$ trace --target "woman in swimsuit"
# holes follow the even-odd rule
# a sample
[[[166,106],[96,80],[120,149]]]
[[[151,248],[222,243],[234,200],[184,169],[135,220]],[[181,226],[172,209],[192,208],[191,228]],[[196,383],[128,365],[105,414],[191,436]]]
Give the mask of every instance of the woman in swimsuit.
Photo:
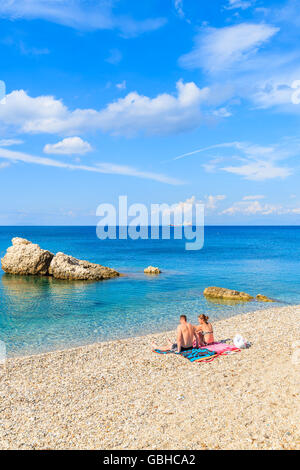
[[[214,339],[213,330],[211,323],[208,323],[208,321],[209,317],[203,314],[202,314],[198,316],[199,323],[200,324],[195,327],[195,331],[196,333],[198,346],[202,346],[207,345],[214,343]]]

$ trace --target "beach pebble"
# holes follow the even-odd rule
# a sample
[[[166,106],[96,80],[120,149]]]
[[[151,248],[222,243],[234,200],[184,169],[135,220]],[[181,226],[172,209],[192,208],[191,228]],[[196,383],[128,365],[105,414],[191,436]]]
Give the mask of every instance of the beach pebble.
[[[299,340],[299,306],[286,306],[234,316],[214,323],[215,337],[219,339],[232,338],[237,331],[253,343],[250,348],[228,356],[222,356],[209,363],[192,363],[180,355],[159,355],[151,352],[151,341],[163,346],[174,332],[170,332],[92,345],[30,357],[8,359],[4,365],[0,365],[0,410],[1,414],[0,449],[156,449],[299,449],[299,364],[293,360],[293,343]],[[289,325],[288,329],[278,328],[278,325]]]

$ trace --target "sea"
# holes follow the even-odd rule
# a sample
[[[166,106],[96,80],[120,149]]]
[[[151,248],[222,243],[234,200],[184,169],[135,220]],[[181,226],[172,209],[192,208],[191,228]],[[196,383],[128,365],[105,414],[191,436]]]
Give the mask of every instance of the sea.
[[[270,304],[255,302],[229,302],[208,300],[202,295],[206,286],[218,286],[244,291],[254,296],[259,293],[264,294],[275,300],[274,307],[300,303],[300,226],[206,226],[204,232],[204,247],[199,251],[186,251],[185,246],[186,240],[174,239],[172,230],[170,239],[100,240],[97,236],[95,227],[37,227],[2,227],[0,229],[0,254],[2,258],[13,237],[23,237],[54,253],[63,252],[72,256],[111,267],[124,275],[107,281],[96,282],[55,280],[51,277],[19,276],[0,273],[0,342],[8,357],[36,354],[94,343],[175,329],[180,314],[186,314],[189,321],[196,323],[199,313],[206,313],[212,322],[224,318],[256,310],[269,308]],[[148,265],[158,266],[163,273],[156,276],[145,275],[143,271]]]

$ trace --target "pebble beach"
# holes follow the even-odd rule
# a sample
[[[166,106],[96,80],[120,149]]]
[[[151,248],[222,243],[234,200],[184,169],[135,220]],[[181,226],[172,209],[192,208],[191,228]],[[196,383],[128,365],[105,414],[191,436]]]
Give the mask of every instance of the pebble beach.
[[[153,341],[163,346],[169,337],[174,337],[174,332],[163,333],[92,345],[33,356],[10,359],[0,366],[0,449],[7,449],[176,449],[300,449],[300,410],[299,395],[300,349],[299,306],[285,306],[281,308],[271,308],[232,317],[213,323],[216,340],[232,339],[237,332],[241,334],[252,344],[249,349],[216,359],[210,363],[191,363],[181,356],[156,354],[151,351]]]

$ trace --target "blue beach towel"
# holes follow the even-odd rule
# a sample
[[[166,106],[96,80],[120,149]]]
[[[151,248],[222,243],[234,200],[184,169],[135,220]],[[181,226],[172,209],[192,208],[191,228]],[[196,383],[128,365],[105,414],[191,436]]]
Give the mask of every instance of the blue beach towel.
[[[191,362],[209,362],[219,355],[214,352],[204,348],[192,348],[189,350],[183,351],[179,353],[177,353],[171,350],[162,350],[156,349],[152,351],[159,354],[175,354],[183,356]]]

